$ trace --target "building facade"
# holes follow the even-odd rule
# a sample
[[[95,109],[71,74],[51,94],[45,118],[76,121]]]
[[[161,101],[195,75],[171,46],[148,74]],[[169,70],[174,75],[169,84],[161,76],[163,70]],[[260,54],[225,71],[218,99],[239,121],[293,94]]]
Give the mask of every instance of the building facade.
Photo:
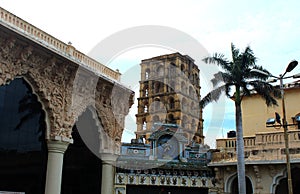
[[[274,128],[272,124],[267,126],[266,121],[270,118],[275,118],[275,111],[282,116],[282,106],[280,98],[278,101],[279,106],[273,107],[267,107],[264,100],[259,96],[254,94],[250,97],[244,97],[242,104],[242,112],[244,135],[246,179],[247,193],[264,194],[283,194],[288,192],[287,181],[287,172],[285,144],[283,128],[276,124]],[[284,89],[285,93],[286,116],[288,125],[288,134],[289,150],[291,162],[291,169],[293,189],[293,193],[300,193],[300,180],[298,175],[300,168],[300,145],[299,130],[300,118],[299,120],[300,107],[299,102],[300,86],[299,81],[290,84],[286,84]],[[219,188],[219,193],[238,193],[237,189],[236,150],[236,137],[228,137],[230,138],[217,139],[216,148],[212,155],[212,160],[209,165],[214,169],[216,181]]]
[[[134,93],[120,83],[120,73],[111,69],[78,51],[71,44],[66,44],[47,33],[5,10],[0,7],[0,126],[0,191],[37,194],[44,193],[49,194],[114,193],[114,163],[120,151],[122,133],[124,128],[124,118],[128,112],[133,100]],[[117,107],[115,102],[119,102]]]

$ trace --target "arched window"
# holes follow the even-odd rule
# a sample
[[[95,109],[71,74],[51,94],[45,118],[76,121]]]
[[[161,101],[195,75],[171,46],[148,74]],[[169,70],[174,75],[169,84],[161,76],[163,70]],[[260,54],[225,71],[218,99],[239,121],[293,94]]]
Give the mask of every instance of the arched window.
[[[176,75],[176,68],[177,68],[175,64],[174,63],[170,63],[169,68],[169,77],[177,76]]]
[[[169,109],[175,109],[175,102],[173,97],[171,97],[167,100],[170,100],[168,101],[169,107]]]
[[[194,86],[189,86],[189,95],[191,98],[195,98],[195,93],[193,87]]]
[[[168,122],[174,124],[176,124],[176,121],[173,114],[169,114],[168,117]]]
[[[157,75],[159,76],[163,76],[164,74],[164,69],[162,65],[160,65],[157,69]]]
[[[192,131],[197,131],[197,126],[195,120],[196,119],[192,119],[191,128]]]
[[[195,104],[193,100],[191,103],[190,113],[195,114],[196,112]]]
[[[150,77],[150,69],[146,69],[145,72],[145,80],[148,80]]]
[[[184,99],[183,97],[182,102],[182,109],[183,111],[187,111],[188,109],[188,103],[185,97]]]
[[[183,116],[182,121],[182,127],[184,128],[188,127],[187,124],[188,124],[187,117],[185,116]]]
[[[187,93],[187,89],[186,85],[184,81],[182,81],[181,84],[181,92],[186,95],[189,95]]]
[[[185,65],[183,64],[181,64],[181,70],[183,74],[185,70]]]
[[[148,85],[145,85],[144,88],[144,97],[148,97],[149,92],[148,87]]]
[[[147,113],[148,111],[148,105],[146,105],[148,104],[144,105],[144,113]]]
[[[147,128],[147,124],[145,119],[143,119],[142,125],[142,129],[145,130],[147,129],[146,126]]]
[[[156,94],[162,92],[163,92],[163,84],[160,82],[158,81],[154,83],[154,91]]]

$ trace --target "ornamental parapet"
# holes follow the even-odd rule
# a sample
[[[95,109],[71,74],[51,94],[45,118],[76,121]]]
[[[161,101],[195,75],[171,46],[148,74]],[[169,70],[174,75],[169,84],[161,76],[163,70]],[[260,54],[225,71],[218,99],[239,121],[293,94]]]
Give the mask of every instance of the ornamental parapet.
[[[105,77],[119,82],[121,74],[117,71],[115,71],[75,49],[71,44],[72,43],[67,44],[61,41],[40,29],[27,22],[13,14],[4,9],[0,7],[0,25],[7,27],[14,31],[31,40],[43,46],[48,49],[53,51],[86,68],[94,72],[99,75],[101,75]]]
[[[257,133],[255,136],[245,137],[244,138],[245,163],[257,163],[269,161],[277,162],[281,163],[286,161],[285,148],[284,134],[283,130],[278,132],[271,132]],[[236,138],[229,138],[217,139],[216,148],[212,153],[212,160],[210,165],[226,163],[236,163],[237,159],[236,146]],[[288,131],[289,147],[291,162],[300,158],[300,130],[292,130]]]
[[[214,187],[215,183],[213,177],[210,177],[202,176],[196,172],[185,172],[181,171],[179,172],[173,171],[173,172],[162,170],[157,171],[155,170],[147,170],[147,173],[146,171],[142,171],[130,173],[116,173],[115,178],[115,185],[148,185],[165,186],[188,187],[200,187],[209,188]]]

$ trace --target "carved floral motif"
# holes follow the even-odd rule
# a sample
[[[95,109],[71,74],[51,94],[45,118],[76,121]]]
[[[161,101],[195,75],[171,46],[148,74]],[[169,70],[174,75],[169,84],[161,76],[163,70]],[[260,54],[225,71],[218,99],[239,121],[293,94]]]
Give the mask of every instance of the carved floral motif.
[[[94,106],[105,132],[115,143],[114,150],[118,150],[121,142],[121,138],[124,126],[124,119],[131,105],[133,98],[132,93],[128,90],[120,87],[116,87],[110,82],[97,76],[89,76],[82,80],[75,79],[78,74],[78,69],[79,65],[73,63],[66,59],[55,54],[51,50],[47,51],[38,46],[33,42],[31,46],[26,42],[7,35],[1,32],[0,37],[0,85],[6,84],[18,77],[24,77],[30,84],[33,88],[33,90],[38,96],[47,114],[47,121],[48,127],[47,138],[56,138],[57,136],[65,138],[71,138],[71,131],[77,119],[85,110],[89,106]]]

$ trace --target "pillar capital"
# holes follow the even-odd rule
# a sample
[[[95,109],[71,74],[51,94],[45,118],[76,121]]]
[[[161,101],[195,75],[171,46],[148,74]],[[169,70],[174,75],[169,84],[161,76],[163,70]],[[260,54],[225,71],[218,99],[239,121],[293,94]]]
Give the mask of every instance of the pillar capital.
[[[69,144],[71,143],[67,141],[53,140],[47,140],[47,142],[48,152],[52,152],[61,153],[63,154],[66,150],[67,149]]]
[[[117,159],[119,155],[118,155],[111,153],[101,153],[101,159],[103,164],[106,164],[115,165]]]

